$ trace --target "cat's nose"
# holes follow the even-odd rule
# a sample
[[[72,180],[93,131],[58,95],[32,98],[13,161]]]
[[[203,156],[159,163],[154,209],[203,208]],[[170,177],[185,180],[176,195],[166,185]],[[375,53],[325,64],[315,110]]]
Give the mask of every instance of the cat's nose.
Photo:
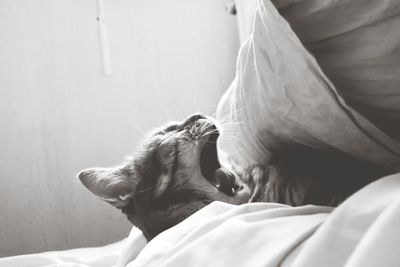
[[[184,124],[186,125],[190,123],[192,123],[200,119],[206,119],[206,118],[203,114],[197,113],[190,115],[186,120]]]
[[[84,170],[80,171],[77,175],[78,178],[83,182],[87,179],[92,176],[93,172],[93,170],[89,169]]]

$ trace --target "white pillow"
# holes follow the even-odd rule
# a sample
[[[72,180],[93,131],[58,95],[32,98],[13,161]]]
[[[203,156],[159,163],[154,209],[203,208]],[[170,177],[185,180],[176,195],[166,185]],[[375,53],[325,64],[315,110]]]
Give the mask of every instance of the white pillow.
[[[374,123],[388,135],[400,141],[400,6],[398,0],[309,0],[273,0],[280,13],[289,23],[306,48],[313,54],[324,72],[329,77],[348,104],[358,111]]]
[[[398,170],[400,165],[400,144],[386,135],[363,116],[346,104],[333,85],[324,74],[315,60],[307,51],[292,30],[286,20],[281,17],[269,0],[260,0],[255,17],[252,35],[242,47],[239,53],[236,76],[232,84],[220,101],[217,111],[217,118],[222,124],[222,132],[218,148],[229,156],[232,163],[245,167],[250,164],[268,162],[274,154],[287,147],[298,145],[343,153],[392,170]]]

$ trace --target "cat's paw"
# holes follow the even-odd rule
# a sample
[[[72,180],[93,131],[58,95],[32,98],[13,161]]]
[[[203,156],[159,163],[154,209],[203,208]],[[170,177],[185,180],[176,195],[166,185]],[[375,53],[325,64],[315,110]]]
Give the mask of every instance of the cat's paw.
[[[270,174],[270,167],[266,165],[258,164],[247,167],[242,178],[244,182],[248,185],[250,189],[251,195],[249,202],[257,202],[262,200],[265,186],[268,183]]]
[[[258,164],[251,167],[251,178],[254,184],[263,184],[267,182],[268,180],[269,173],[269,169],[267,166],[259,164]]]

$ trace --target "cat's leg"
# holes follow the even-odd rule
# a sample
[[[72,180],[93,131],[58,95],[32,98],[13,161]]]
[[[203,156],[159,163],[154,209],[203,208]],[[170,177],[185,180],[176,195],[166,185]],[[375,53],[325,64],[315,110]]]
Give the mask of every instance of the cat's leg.
[[[285,204],[295,206],[303,205],[306,189],[305,185],[297,181],[292,177],[285,175],[281,172],[275,166],[270,164],[266,165],[260,164],[256,164],[245,169],[240,177],[243,182],[249,187],[251,198],[250,196],[249,202],[269,202]]]
[[[239,176],[241,181],[246,184],[250,191],[251,196],[248,202],[265,202],[265,189],[269,180],[269,175],[270,169],[266,166],[261,164],[258,164],[247,167]]]
[[[263,190],[265,186],[268,181],[268,174],[266,170],[265,166],[260,165],[256,165],[252,167],[251,166],[250,176],[247,178],[251,179],[252,190],[252,194],[250,199],[249,202],[254,202],[261,201],[263,194]]]

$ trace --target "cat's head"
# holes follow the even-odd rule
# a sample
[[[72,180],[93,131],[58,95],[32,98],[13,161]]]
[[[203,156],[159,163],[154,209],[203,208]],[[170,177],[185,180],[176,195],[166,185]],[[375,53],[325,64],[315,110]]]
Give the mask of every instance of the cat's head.
[[[248,191],[233,174],[221,167],[217,155],[217,140],[219,133],[212,118],[195,113],[183,122],[173,122],[157,130],[146,139],[136,155],[119,166],[110,168],[91,168],[80,172],[78,176],[82,183],[93,193],[105,201],[122,210],[133,224],[142,230],[148,241],[161,232],[177,224],[201,208],[216,200],[234,204],[246,203],[250,197]]]

